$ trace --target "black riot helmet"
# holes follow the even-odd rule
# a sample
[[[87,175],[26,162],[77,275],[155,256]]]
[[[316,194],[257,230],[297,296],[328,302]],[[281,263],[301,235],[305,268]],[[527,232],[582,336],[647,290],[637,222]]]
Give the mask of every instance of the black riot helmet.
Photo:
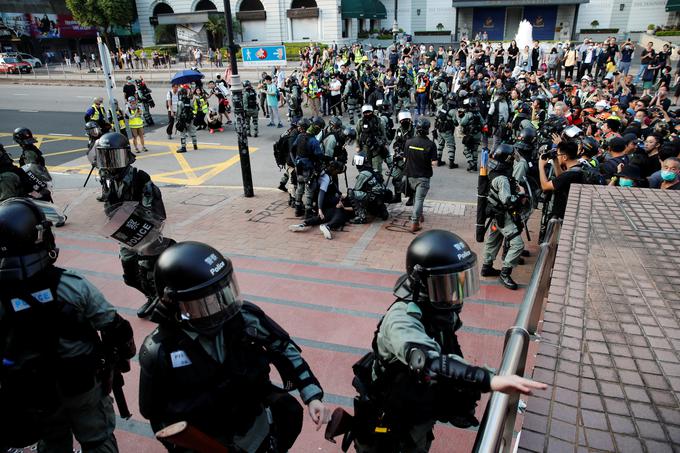
[[[252,85],[250,81],[248,80],[244,80],[242,84],[242,85],[244,89],[248,89],[252,87]]]
[[[514,158],[514,150],[512,146],[508,144],[502,143],[491,153],[490,158],[500,163],[511,163]]]
[[[36,143],[37,141],[33,136],[31,130],[25,127],[19,127],[14,130],[13,134],[13,138],[16,143],[22,146],[26,146],[27,145]]]
[[[123,134],[116,132],[109,132],[99,138],[96,150],[96,160],[98,168],[110,170],[122,169],[132,164],[136,159],[134,155],[131,151],[129,141]]]
[[[479,282],[477,266],[477,256],[459,236],[448,231],[442,230],[430,230],[421,234],[412,241],[408,248],[406,258],[406,269],[414,296],[413,300],[418,302],[420,294],[426,295],[432,307],[441,310],[459,310],[463,303],[464,298],[471,296],[479,290]]]
[[[325,127],[326,126],[325,121],[322,117],[318,116],[316,116],[312,118],[312,124],[318,126],[320,130],[323,130]]]
[[[456,106],[458,103],[458,95],[454,92],[450,92],[447,96],[447,101],[449,105]]]
[[[594,137],[590,136],[582,137],[581,144],[581,154],[589,158],[592,158],[598,155],[599,151],[599,143]]]
[[[525,144],[533,146],[536,140],[536,130],[532,127],[525,127],[518,135],[518,140]]]
[[[429,131],[431,124],[429,120],[428,119],[421,116],[416,120],[415,125],[415,129],[417,134],[424,137],[428,137]]]
[[[466,104],[464,100],[464,102],[470,110],[475,111],[473,110],[477,110],[478,106],[478,103],[476,98],[473,97],[468,99]]]
[[[216,335],[226,322],[240,312],[242,301],[231,261],[214,248],[206,244],[192,241],[176,243],[164,251],[159,257],[155,268],[154,277],[157,293],[167,307],[177,312],[179,322],[192,330],[205,335]]]
[[[90,121],[85,124],[85,130],[89,138],[95,140],[101,137],[101,129],[97,123],[93,121]]]
[[[342,120],[341,118],[337,116],[332,116],[329,121],[329,125],[334,129],[338,129],[342,127]]]
[[[302,119],[298,121],[298,128],[299,128],[301,132],[306,132],[309,127],[310,127],[312,123],[310,119],[304,118],[302,118]]]
[[[0,285],[29,279],[49,267],[56,261],[58,254],[50,223],[42,212],[31,200],[25,198],[11,198],[0,203]]]

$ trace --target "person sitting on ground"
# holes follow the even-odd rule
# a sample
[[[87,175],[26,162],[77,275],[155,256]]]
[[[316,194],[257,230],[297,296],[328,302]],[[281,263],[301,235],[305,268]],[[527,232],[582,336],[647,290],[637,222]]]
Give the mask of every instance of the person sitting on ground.
[[[344,166],[341,162],[335,161],[331,161],[328,165],[320,174],[318,182],[317,211],[316,215],[307,219],[302,223],[289,226],[289,230],[295,232],[307,231],[311,226],[318,225],[320,230],[326,239],[332,239],[332,235],[331,230],[341,230],[347,221],[349,217],[341,200],[342,194],[337,186],[333,181],[335,176],[342,172]]]
[[[223,124],[221,118],[221,114],[213,107],[211,107],[208,114],[206,120],[210,134],[214,134],[217,129],[220,133],[224,131]]]

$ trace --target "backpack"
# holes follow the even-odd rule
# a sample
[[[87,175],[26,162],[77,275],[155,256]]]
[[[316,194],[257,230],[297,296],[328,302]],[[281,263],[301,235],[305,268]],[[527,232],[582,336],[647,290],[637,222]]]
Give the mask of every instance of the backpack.
[[[250,109],[256,109],[257,107],[257,93],[253,90],[248,90],[247,95],[247,108]]]
[[[598,168],[596,168],[589,164],[585,163],[581,163],[571,168],[579,168],[579,170],[573,170],[576,171],[581,171],[583,176],[583,184],[592,185],[605,185],[606,183],[604,176],[600,172]]]
[[[191,103],[182,101],[183,106],[181,111],[180,114],[180,121],[187,124],[193,120],[194,116],[193,109]]]
[[[287,164],[290,158],[292,143],[298,135],[287,132],[280,137],[278,141],[274,142],[273,147],[275,162],[280,168],[284,168]]]

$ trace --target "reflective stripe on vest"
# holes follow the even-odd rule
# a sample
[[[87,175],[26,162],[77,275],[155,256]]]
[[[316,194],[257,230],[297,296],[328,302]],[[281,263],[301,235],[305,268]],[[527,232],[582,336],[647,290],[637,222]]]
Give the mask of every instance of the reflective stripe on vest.
[[[100,120],[101,117],[102,119],[104,115],[103,108],[102,108],[96,105],[98,104],[93,104],[92,107],[94,111],[94,112],[91,116],[91,121],[95,121],[96,122]]]
[[[142,128],[144,124],[142,119],[141,114],[137,114],[137,109],[133,110],[128,108],[129,124],[130,128]]]

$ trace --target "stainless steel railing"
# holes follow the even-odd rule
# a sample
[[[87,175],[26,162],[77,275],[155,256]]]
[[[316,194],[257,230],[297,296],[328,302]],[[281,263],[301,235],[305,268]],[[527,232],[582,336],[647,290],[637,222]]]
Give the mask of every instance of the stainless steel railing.
[[[531,278],[514,324],[506,332],[504,351],[498,375],[524,375],[530,335],[536,333],[537,327],[543,308],[543,302],[547,295],[548,286],[554,262],[562,220],[552,219],[548,225],[544,242],[540,244],[540,249]],[[498,392],[493,392],[478,431],[473,450],[476,453],[506,453],[512,451],[514,429],[519,400],[519,394],[510,395]]]

